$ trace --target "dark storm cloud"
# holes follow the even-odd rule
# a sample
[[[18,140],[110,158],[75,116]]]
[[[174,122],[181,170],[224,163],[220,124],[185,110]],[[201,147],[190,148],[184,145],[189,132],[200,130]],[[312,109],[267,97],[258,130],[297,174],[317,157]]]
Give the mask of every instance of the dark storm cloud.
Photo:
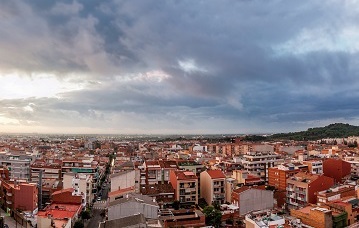
[[[12,105],[21,108],[3,111],[9,118],[41,120],[36,115],[43,105],[53,111],[52,117],[47,119],[55,118],[57,110],[64,115],[72,112],[74,120],[80,116],[102,120],[117,118],[115,113],[135,115],[139,118],[178,120],[188,125],[189,131],[194,121],[214,118],[228,127],[228,122],[241,124],[251,122],[274,129],[305,126],[305,122],[339,119],[354,121],[357,117],[356,113],[358,66],[357,57],[359,49],[355,38],[359,38],[359,32],[355,25],[358,18],[356,1],[228,1],[170,1],[136,1],[132,0],[96,1],[15,1],[4,0],[0,12],[0,49],[0,72],[7,73],[17,72],[26,74],[51,73],[60,78],[72,78],[76,80],[89,80],[97,83],[80,91],[64,92],[59,99],[33,99],[24,103],[34,103],[33,112],[29,112],[26,104]],[[157,72],[152,80],[137,80],[138,75]],[[215,131],[211,126],[201,126],[209,131]],[[168,121],[160,126],[166,128]]]

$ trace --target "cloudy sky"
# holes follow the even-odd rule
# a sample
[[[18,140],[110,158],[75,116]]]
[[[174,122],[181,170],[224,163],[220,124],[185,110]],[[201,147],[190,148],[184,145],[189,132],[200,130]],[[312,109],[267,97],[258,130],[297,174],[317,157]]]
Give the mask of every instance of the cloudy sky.
[[[321,126],[336,122],[343,122],[359,126],[359,26],[359,0],[303,0],[299,1],[261,0],[88,0],[79,1],[0,0],[0,132],[77,133],[148,133],[179,134],[285,132]]]

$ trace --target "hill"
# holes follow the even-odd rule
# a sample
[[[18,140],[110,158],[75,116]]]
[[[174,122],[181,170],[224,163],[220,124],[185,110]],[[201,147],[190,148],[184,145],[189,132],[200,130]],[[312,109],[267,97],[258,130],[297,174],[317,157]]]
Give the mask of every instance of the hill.
[[[296,141],[319,140],[325,138],[343,138],[351,136],[359,136],[359,127],[347,124],[341,123],[335,123],[324,127],[310,128],[306,131],[295,132],[275,134],[268,137],[267,139],[274,140],[298,140]]]

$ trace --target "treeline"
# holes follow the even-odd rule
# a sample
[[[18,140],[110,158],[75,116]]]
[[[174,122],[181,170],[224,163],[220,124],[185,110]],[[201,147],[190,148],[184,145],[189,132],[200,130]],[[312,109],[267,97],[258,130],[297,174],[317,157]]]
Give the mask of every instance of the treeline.
[[[327,126],[323,127],[314,128],[310,128],[306,131],[286,133],[275,134],[268,137],[267,136],[267,140],[288,140],[305,141],[318,140],[328,138],[344,138],[352,136],[359,136],[359,127],[341,123],[334,123],[336,124],[331,124]]]

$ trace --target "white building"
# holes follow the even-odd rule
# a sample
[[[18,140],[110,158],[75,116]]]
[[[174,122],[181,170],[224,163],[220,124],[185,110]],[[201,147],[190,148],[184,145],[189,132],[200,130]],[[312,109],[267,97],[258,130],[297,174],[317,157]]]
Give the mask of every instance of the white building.
[[[112,220],[134,215],[137,214],[143,214],[146,219],[158,219],[158,211],[159,207],[155,200],[147,196],[134,193],[131,193],[122,198],[109,203],[108,210],[108,220]]]
[[[86,199],[86,203],[91,203],[94,197],[94,194],[92,194],[92,177],[91,175],[72,173],[65,173],[63,177],[63,189],[72,188],[74,189],[73,195],[84,195],[83,199]]]
[[[259,176],[267,181],[268,181],[268,168],[270,167],[274,167],[284,162],[284,159],[278,154],[270,152],[247,152],[243,157],[242,163],[244,167],[244,170]]]
[[[126,189],[131,187],[138,186],[138,185],[136,182],[136,171],[134,170],[127,170],[125,171],[124,171],[116,173],[110,175],[111,187],[111,192],[116,191],[122,189]]]

